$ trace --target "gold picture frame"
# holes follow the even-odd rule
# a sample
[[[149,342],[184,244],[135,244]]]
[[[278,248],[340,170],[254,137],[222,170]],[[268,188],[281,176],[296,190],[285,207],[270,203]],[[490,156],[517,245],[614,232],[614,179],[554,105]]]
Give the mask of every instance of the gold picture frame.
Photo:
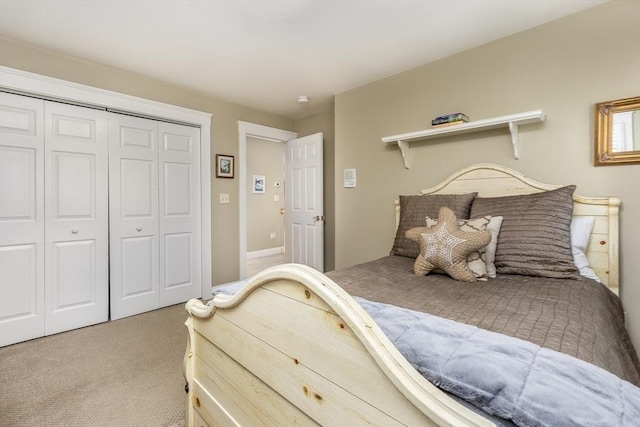
[[[640,163],[640,96],[599,103],[595,104],[595,141],[594,166]]]

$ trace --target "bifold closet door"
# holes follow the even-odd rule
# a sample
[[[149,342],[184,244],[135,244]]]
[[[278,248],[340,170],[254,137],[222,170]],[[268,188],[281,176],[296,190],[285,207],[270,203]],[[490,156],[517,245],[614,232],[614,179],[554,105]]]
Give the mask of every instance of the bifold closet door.
[[[200,131],[196,128],[117,114],[109,114],[110,135],[110,208],[111,320],[182,302],[194,297],[201,297],[200,178]]]
[[[0,262],[0,346],[102,322],[108,320],[108,237],[107,118],[105,112],[6,93],[0,93]]]
[[[160,306],[162,307],[183,302],[195,297],[201,298],[201,247],[200,224],[201,220],[200,187],[200,129],[188,126],[159,122],[160,142],[159,146],[160,172],[159,182],[160,238]]]
[[[107,321],[109,301],[108,250],[108,142],[107,113],[103,111],[46,101],[45,107],[45,327],[46,335]]]
[[[110,288],[111,316],[112,320],[159,308],[159,249],[158,188],[158,123],[151,120],[116,114],[109,114],[110,245]]]
[[[0,347],[44,335],[44,224],[44,114],[44,102],[41,100],[0,92]]]

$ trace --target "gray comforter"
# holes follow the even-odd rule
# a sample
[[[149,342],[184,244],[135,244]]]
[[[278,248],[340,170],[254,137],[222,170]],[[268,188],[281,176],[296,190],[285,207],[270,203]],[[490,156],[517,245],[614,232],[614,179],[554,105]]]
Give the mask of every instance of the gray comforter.
[[[488,413],[510,420],[521,426],[640,426],[640,389],[601,368],[578,359],[525,341],[442,318],[386,304],[371,302],[361,298],[356,298],[403,355],[420,373],[437,386],[475,405]]]
[[[325,273],[351,295],[427,313],[527,341],[542,347],[564,353],[600,367],[635,385],[640,387],[640,363],[624,325],[624,317],[620,300],[604,286],[590,279],[566,280],[514,275],[501,275],[486,282],[464,283],[440,274],[432,274],[422,277],[413,275],[413,258],[388,256],[377,260]]]

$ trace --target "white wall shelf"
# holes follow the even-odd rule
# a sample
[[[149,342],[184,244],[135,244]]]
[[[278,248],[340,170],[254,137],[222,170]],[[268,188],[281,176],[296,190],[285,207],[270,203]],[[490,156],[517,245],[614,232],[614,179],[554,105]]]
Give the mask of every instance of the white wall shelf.
[[[468,122],[458,125],[454,125],[442,127],[436,127],[424,130],[389,136],[381,138],[384,144],[397,143],[403,157],[405,168],[410,169],[410,142],[424,140],[439,138],[453,135],[487,130],[499,128],[508,127],[510,133],[514,156],[515,159],[519,159],[518,148],[518,127],[521,125],[541,122],[545,120],[545,116],[541,109],[532,111]]]

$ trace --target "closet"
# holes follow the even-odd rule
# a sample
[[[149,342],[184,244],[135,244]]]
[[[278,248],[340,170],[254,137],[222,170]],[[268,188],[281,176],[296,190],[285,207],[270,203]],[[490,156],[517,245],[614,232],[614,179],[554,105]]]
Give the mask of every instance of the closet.
[[[104,110],[65,104],[0,91],[0,346],[136,314],[201,296],[200,128],[108,112]]]

